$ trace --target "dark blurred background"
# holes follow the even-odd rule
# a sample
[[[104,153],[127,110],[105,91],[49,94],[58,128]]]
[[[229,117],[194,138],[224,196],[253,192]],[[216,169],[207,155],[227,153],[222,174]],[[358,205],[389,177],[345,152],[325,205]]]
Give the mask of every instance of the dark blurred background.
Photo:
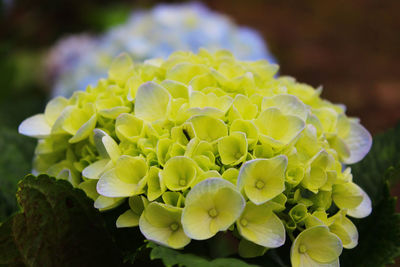
[[[349,1],[339,0],[322,1],[314,0],[297,1],[257,0],[242,1],[238,0],[203,0],[210,8],[230,16],[239,24],[252,27],[260,32],[267,41],[271,51],[276,57],[281,66],[281,74],[294,76],[300,81],[316,86],[324,85],[323,96],[332,101],[346,104],[349,115],[360,117],[364,125],[373,133],[380,132],[394,125],[400,118],[400,69],[398,65],[400,58],[400,20],[398,16],[400,1],[356,0]],[[26,88],[34,86],[41,87],[37,76],[40,53],[53,44],[59,38],[68,34],[83,32],[99,32],[126,19],[131,9],[141,7],[150,7],[160,2],[181,2],[179,1],[71,1],[63,0],[59,1],[43,0],[30,1],[1,0],[1,14],[2,18],[0,34],[1,68],[1,80],[0,96],[8,96]]]

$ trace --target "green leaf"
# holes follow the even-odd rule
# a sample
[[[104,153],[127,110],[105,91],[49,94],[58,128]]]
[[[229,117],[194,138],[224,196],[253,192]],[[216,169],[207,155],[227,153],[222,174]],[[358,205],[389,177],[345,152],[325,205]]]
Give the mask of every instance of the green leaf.
[[[9,219],[0,227],[0,265],[15,266],[19,265],[32,266],[93,266],[98,265],[115,266],[120,265],[122,261],[121,256],[112,238],[105,228],[105,224],[99,212],[93,208],[93,201],[86,197],[83,191],[72,188],[71,184],[63,180],[56,180],[45,175],[38,176],[28,175],[18,185],[17,200],[23,210]]]
[[[255,267],[259,265],[249,264],[245,262],[235,258],[220,258],[212,260],[209,260],[203,257],[192,254],[186,253],[182,253],[181,251],[175,250],[165,247],[156,245],[155,243],[149,243],[148,247],[152,248],[150,255],[151,260],[160,259],[166,267],[171,267],[176,265],[180,266],[197,267],[224,267],[228,266],[243,267]]]

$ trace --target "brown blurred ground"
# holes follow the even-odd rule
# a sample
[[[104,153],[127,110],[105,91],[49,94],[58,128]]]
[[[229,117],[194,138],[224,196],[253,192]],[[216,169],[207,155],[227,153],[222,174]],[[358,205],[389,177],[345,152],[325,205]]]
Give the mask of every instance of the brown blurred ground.
[[[361,118],[363,124],[373,133],[380,132],[394,125],[400,118],[400,19],[398,13],[400,9],[400,1],[355,0],[349,1],[336,0],[328,1],[308,0],[299,2],[294,0],[289,1],[255,0],[243,1],[221,0],[215,1],[204,1],[209,7],[231,16],[237,22],[242,25],[247,25],[259,30],[267,41],[272,52],[277,58],[281,66],[281,74],[294,76],[300,81],[316,86],[323,85],[324,89],[323,96],[331,101],[343,103],[348,107],[348,114]]]
[[[400,61],[400,20],[399,16],[400,0],[323,0],[288,0],[284,1],[272,0],[203,0],[210,8],[231,16],[238,24],[253,27],[263,35],[281,66],[281,74],[294,76],[300,81],[316,86],[323,85],[324,89],[323,96],[331,101],[344,103],[348,108],[348,114],[361,118],[363,124],[374,134],[394,125],[400,118],[400,69],[398,65]],[[8,41],[8,46],[2,45],[6,55],[16,47],[41,49],[52,45],[57,39],[66,34],[87,31],[100,31],[107,25],[121,20],[120,13],[129,13],[130,8],[148,7],[161,2],[183,2],[181,1],[140,0],[116,0],[111,2],[106,0],[84,0],[80,1],[60,0],[55,2],[51,0],[40,0],[34,1],[22,0],[15,2],[13,7],[6,15],[3,27],[0,27],[0,41]]]

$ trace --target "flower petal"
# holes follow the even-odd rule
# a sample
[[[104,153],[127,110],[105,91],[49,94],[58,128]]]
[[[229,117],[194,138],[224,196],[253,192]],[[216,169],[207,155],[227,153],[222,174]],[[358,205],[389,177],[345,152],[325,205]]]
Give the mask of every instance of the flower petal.
[[[256,159],[245,162],[240,169],[238,180],[238,186],[239,190],[243,190],[251,201],[256,204],[262,204],[282,193],[285,188],[285,171],[288,163],[287,157],[283,155],[280,155],[270,159]]]
[[[357,122],[353,121],[350,121],[350,129],[347,135],[342,138],[344,142],[350,150],[350,156],[344,159],[344,163],[348,164],[352,164],[362,160],[369,151],[372,145],[372,138],[369,132],[361,125]]]
[[[167,118],[167,111],[171,96],[167,90],[154,82],[146,82],[138,88],[136,95],[135,106],[135,115],[136,117],[145,121],[152,122],[158,120]]]
[[[44,114],[38,114],[24,120],[19,126],[18,131],[21,134],[32,137],[39,138],[45,138],[49,136],[51,132],[51,128],[45,118]]]

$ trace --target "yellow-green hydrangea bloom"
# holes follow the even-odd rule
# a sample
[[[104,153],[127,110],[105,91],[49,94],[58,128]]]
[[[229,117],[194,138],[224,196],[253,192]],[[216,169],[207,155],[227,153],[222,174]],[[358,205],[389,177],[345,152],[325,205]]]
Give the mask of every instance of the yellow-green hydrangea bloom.
[[[354,248],[358,242],[358,232],[350,217],[363,218],[371,214],[371,199],[353,180],[350,166],[344,166],[361,160],[371,147],[371,136],[357,119],[347,117],[343,106],[334,104],[320,98],[321,90],[297,82],[292,78],[276,76],[277,66],[264,61],[238,61],[230,52],[222,50],[214,53],[201,49],[197,54],[186,52],[175,52],[167,60],[151,59],[141,63],[134,62],[125,54],[119,55],[111,66],[108,77],[99,80],[96,86],[88,86],[86,91],[77,92],[70,98],[57,97],[49,102],[43,114],[34,115],[21,123],[19,132],[38,139],[34,162],[35,173],[46,173],[59,179],[68,180],[95,201],[94,206],[101,211],[112,209],[128,200],[130,208],[119,216],[116,222],[117,227],[139,227],[146,239],[174,248],[183,248],[191,239],[202,240],[210,238],[220,231],[234,231],[240,240],[238,251],[244,257],[256,257],[287,242],[287,236],[294,240],[291,257],[293,266],[336,266],[343,247],[347,249]]]

